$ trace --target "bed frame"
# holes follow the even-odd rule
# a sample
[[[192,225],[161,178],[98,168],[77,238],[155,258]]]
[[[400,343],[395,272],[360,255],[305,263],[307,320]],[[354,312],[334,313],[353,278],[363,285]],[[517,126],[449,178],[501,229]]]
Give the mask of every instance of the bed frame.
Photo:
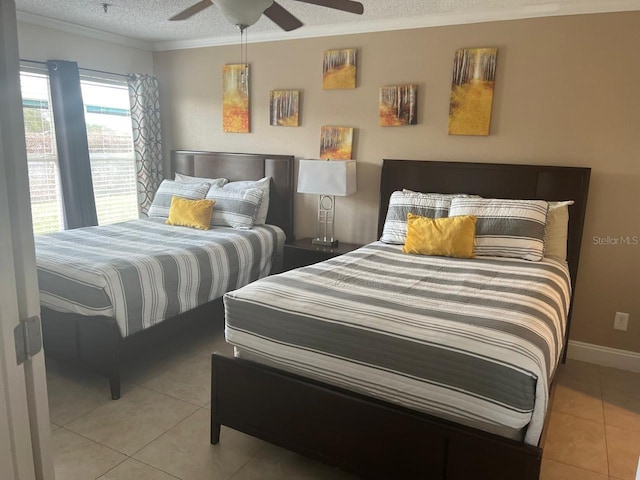
[[[109,378],[111,395],[114,400],[120,398],[120,364],[124,356],[146,344],[168,336],[188,325],[211,318],[223,318],[222,299],[217,299],[126,338],[122,338],[115,319],[103,316],[89,317],[78,314],[56,312],[47,308],[42,309],[43,344],[46,355],[60,360],[77,362]],[[267,223],[279,226],[284,230],[288,243],[293,240],[294,157],[285,155],[253,154],[189,151],[172,151],[172,172],[194,176],[210,178],[227,178],[231,181],[248,180],[258,180],[266,176],[271,176],[270,203]]]
[[[497,480],[538,480],[542,453],[541,445],[533,446],[467,427],[257,363],[213,353],[212,365],[211,444],[220,442],[220,426],[224,425],[368,478],[407,478]],[[394,160],[383,160],[381,180],[378,237],[381,233],[391,192],[405,188],[426,192],[477,194],[487,198],[575,200],[570,209],[568,256],[572,287],[575,287],[590,174],[589,168]]]

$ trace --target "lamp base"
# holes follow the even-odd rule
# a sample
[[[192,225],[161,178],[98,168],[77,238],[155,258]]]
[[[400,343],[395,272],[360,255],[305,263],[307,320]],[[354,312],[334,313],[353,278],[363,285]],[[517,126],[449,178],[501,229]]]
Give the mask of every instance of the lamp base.
[[[339,243],[338,240],[329,240],[321,238],[315,238],[313,239],[312,240],[312,244],[315,245],[323,246],[328,247],[337,247]]]

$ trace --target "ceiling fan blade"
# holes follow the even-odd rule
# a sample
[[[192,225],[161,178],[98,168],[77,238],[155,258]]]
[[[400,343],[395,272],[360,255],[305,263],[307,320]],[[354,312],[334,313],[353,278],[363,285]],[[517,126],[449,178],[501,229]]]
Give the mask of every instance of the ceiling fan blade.
[[[212,0],[202,0],[174,16],[169,19],[171,21],[176,21],[185,20],[189,18],[203,10],[208,7],[212,5]]]
[[[364,13],[364,9],[363,5],[359,2],[351,0],[295,0],[304,3],[313,4],[339,10],[360,15]]]
[[[264,11],[264,15],[266,16],[281,28],[286,31],[291,31],[304,25],[302,22],[283,7],[274,1],[271,6]]]

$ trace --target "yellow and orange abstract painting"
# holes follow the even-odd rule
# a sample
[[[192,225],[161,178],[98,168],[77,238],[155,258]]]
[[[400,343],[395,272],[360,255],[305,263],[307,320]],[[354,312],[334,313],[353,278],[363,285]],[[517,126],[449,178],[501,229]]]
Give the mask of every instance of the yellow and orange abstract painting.
[[[323,89],[351,89],[356,88],[357,58],[357,49],[342,49],[340,50],[329,50],[324,52],[323,71]]]
[[[471,49],[457,49],[454,60],[448,131],[449,135],[489,135],[491,118],[496,66],[497,48],[473,48]]]
[[[222,104],[223,118],[223,131],[230,133],[250,133],[249,90],[249,70],[248,65],[242,64],[223,65],[223,100]]]
[[[348,160],[352,158],[353,127],[349,127],[321,126],[321,134],[320,159],[333,159]]]

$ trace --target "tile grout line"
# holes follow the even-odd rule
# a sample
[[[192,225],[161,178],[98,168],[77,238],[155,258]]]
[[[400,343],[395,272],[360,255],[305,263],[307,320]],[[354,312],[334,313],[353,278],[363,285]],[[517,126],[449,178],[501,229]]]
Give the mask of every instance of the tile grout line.
[[[600,385],[600,394],[602,403],[603,415],[603,423],[605,446],[607,466],[607,473],[610,478],[611,476],[611,468],[609,458],[609,448],[607,436],[607,427],[604,404],[604,399],[602,379],[602,368],[600,365],[598,368],[598,377]]]
[[[197,413],[200,410],[204,408],[198,407],[195,411],[189,414],[185,417],[165,430],[143,446],[131,454],[131,458],[145,448],[165,434],[170,430],[182,423]],[[195,406],[190,404],[188,405]]]
[[[65,428],[67,427],[61,426],[60,429],[62,429],[66,431],[75,435],[77,435],[93,443],[102,447],[104,447],[110,450],[126,457],[128,457],[128,455],[115,449],[114,448],[97,441],[90,438],[81,433]]]
[[[106,401],[87,412],[67,422],[63,425],[59,425],[53,422],[50,422],[57,426],[57,429],[62,429],[67,432],[79,436],[93,444],[98,445],[125,457],[122,461],[100,474],[96,479],[100,478],[123,463],[130,459],[137,461],[177,479],[180,479],[172,474],[154,466],[141,461],[133,456],[176,426],[192,416],[200,410],[207,410],[204,406],[198,405],[191,402],[180,399],[134,382],[126,382],[135,388],[141,388],[146,390],[173,400],[178,401],[195,408],[193,412],[175,423],[130,455],[90,438],[79,432],[74,431],[67,427],[72,423],[94,412],[105,405],[109,405],[113,400]],[[196,359],[201,357],[185,354],[183,355]],[[171,369],[166,368],[162,373]]]
[[[585,471],[610,477],[610,473],[608,449],[608,445],[606,437],[606,424],[604,414],[604,400],[602,390],[602,385],[600,373],[600,366],[598,369],[598,387],[603,417],[602,418],[602,422],[596,420],[583,418],[569,413],[554,411],[558,413],[569,416],[573,418],[602,425],[604,434],[605,446],[605,453],[607,465],[607,472],[606,474],[585,468],[581,466],[575,465],[547,457],[547,459],[565,465]],[[580,383],[588,383],[586,382],[577,382]],[[554,410],[552,406],[552,413]]]
[[[204,405],[200,405],[184,399],[173,396],[169,394],[153,388],[147,386],[139,385],[140,388],[143,388],[153,392],[161,394],[171,399],[183,402],[195,407],[199,408],[204,408]]]
[[[125,457],[124,459],[112,467],[108,469],[97,477],[96,476],[96,480],[105,475],[112,470],[126,461],[131,457],[109,446],[96,441],[81,434],[68,429],[63,426],[59,426],[58,430],[62,429],[69,433],[76,435],[85,439],[92,443],[108,449],[116,453]]]
[[[181,423],[185,421],[194,415],[200,410],[207,410],[203,407],[201,407],[188,416],[181,420],[175,425],[171,427],[167,430],[154,439],[144,446],[132,454],[129,458],[130,458],[143,464],[150,467],[163,472],[177,479],[182,480],[181,477],[178,477],[164,470],[141,459],[132,456],[138,453],[145,448],[165,434],[170,430]]]
[[[96,476],[95,480],[98,480],[103,477],[116,468],[121,465],[125,462],[131,458],[125,455],[126,458],[122,460],[122,461],[110,468],[106,471],[101,474],[97,477]]]
[[[117,452],[118,453],[127,457],[127,458],[106,472],[101,475],[102,476],[104,475],[129,459],[139,462],[149,467],[157,470],[177,479],[180,478],[172,474],[161,469],[156,466],[149,464],[133,456],[138,453],[170,430],[176,426],[189,418],[200,410],[202,408],[198,408],[198,409],[183,419],[178,421],[175,425],[173,425],[153,439],[146,444],[142,447],[131,454],[131,455],[121,452],[101,443],[94,440],[88,439],[97,444],[105,447]],[[89,438],[81,434],[77,434],[85,438]]]
[[[230,476],[228,480],[233,480],[233,478],[253,460],[269,445],[269,443],[263,441],[264,444],[259,448],[253,456],[252,456],[242,465]],[[257,437],[252,437],[255,438]]]
[[[82,414],[77,417],[72,419],[73,420],[68,421],[63,425],[57,425],[61,428],[66,427],[72,423],[92,413],[99,408],[100,408],[108,403],[104,402],[106,403],[99,405],[83,414]]]
[[[58,425],[58,427],[66,427],[72,423],[94,412],[98,409],[110,404],[111,402],[115,402],[121,399],[115,400],[108,398],[110,399],[101,404],[95,407],[89,411],[67,422],[63,425]],[[131,383],[129,384],[135,387],[138,387],[145,388],[135,384]],[[72,431],[73,433],[77,433],[69,429],[67,428],[68,431]]]
[[[548,459],[574,468],[577,468],[586,471],[597,473],[601,475],[605,475],[612,480],[617,480],[617,477],[612,477],[612,466],[610,460],[610,447],[608,444],[607,427],[617,428],[623,431],[631,433],[637,432],[637,430],[607,424],[607,418],[605,404],[605,393],[604,377],[605,371],[603,366],[599,366],[596,372],[597,380],[597,384],[599,393],[599,397],[601,401],[602,415],[602,420],[604,432],[605,449],[607,466],[607,473],[605,474],[591,470],[585,469],[581,467],[553,459]],[[568,378],[583,384],[589,384],[589,382],[581,382],[570,376]],[[575,418],[582,418],[570,413],[560,412]],[[635,397],[620,389],[620,393],[635,398]],[[615,388],[607,387],[610,390],[618,390]],[[591,419],[583,419],[587,421]],[[594,400],[597,397],[593,396]],[[595,422],[600,423],[600,421]]]
[[[56,425],[60,428],[65,427],[70,424],[83,417],[93,412],[99,408],[109,403],[106,400],[105,402],[80,415],[68,421],[63,424],[58,424],[50,420],[50,423],[52,423]]]
[[[600,421],[586,418],[577,416],[573,414],[551,409],[553,413],[569,416],[576,419],[594,423],[598,424],[602,423]],[[606,425],[603,420],[602,424],[603,426],[607,426]]]
[[[575,465],[551,458],[547,457],[545,457],[546,460],[551,461],[580,470],[587,472],[605,476],[610,477],[609,473],[604,473],[593,470],[588,469],[580,466]]]
[[[130,455],[127,454],[102,443],[92,439],[79,432],[76,432],[64,426],[60,426],[59,428],[62,428],[69,432],[79,435],[99,445],[103,446],[112,450],[122,455],[132,458],[135,454],[166,433],[177,425],[193,415],[199,410],[205,407],[198,407],[190,403],[178,400],[190,406],[196,407],[196,410],[182,419],[179,420],[150,441],[142,447],[134,452]],[[177,400],[174,398],[160,392],[155,391],[150,389],[146,389],[153,392],[164,396],[173,400]],[[147,388],[143,387],[136,387],[139,388]]]
[[[178,480],[183,480],[182,478],[172,474],[154,465],[148,463],[142,460],[131,456],[127,458],[138,462],[148,467],[159,471],[166,474],[167,475]],[[98,480],[100,479],[95,479]]]

